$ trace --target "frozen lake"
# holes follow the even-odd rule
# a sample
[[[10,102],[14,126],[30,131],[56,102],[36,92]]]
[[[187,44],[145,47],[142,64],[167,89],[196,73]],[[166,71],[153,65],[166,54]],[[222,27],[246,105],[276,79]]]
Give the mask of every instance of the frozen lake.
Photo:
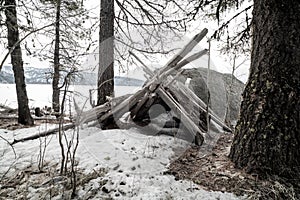
[[[46,106],[51,107],[52,91],[52,85],[48,84],[27,84],[26,87],[29,100],[29,107],[31,108],[38,107],[42,107]],[[14,108],[17,108],[17,98],[16,93],[15,84],[0,84],[0,104]],[[80,104],[87,101],[86,105],[89,106],[89,90],[94,88],[92,86],[86,85],[74,85],[70,86],[70,90],[74,92],[72,97],[66,99],[71,100],[75,98],[76,102]],[[121,96],[126,94],[130,94],[136,92],[141,87],[131,86],[115,86],[115,96]],[[94,101],[96,98],[96,90],[93,97]]]

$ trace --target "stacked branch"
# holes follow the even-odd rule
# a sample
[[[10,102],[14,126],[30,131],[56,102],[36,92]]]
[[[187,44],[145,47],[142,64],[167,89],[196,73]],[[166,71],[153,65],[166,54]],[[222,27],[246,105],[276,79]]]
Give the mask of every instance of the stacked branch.
[[[231,131],[229,127],[222,122],[213,111],[209,109],[207,105],[186,86],[177,80],[177,77],[183,72],[180,68],[208,53],[208,50],[203,50],[190,56],[185,58],[200,41],[204,38],[207,33],[207,29],[205,29],[198,34],[177,54],[162,68],[156,74],[146,65],[132,52],[129,52],[143,65],[141,66],[148,78],[142,89],[133,94],[115,98],[104,104],[93,108],[87,111],[78,113],[76,125],[80,125],[84,123],[95,122],[94,124],[100,124],[102,129],[117,128],[126,128],[139,125],[149,125],[150,129],[153,129],[155,133],[164,132],[169,132],[165,130],[175,131],[181,134],[191,134],[196,144],[201,145],[208,137],[207,119],[210,119],[227,131]],[[149,111],[152,106],[157,103],[162,105],[172,115],[171,122],[175,126],[168,126],[168,129],[162,129],[163,127],[158,125],[161,120],[149,119]],[[130,119],[125,122],[121,120],[125,113],[130,113]],[[186,131],[179,130],[178,122],[181,123]],[[50,134],[48,130],[44,135]],[[25,141],[23,139],[13,142]],[[148,123],[152,120],[151,124]]]
[[[177,54],[162,68],[155,73],[146,65],[132,52],[130,52],[141,64],[144,71],[148,78],[142,89],[131,96],[124,98],[116,103],[110,102],[95,108],[89,111],[85,112],[79,121],[81,123],[97,120],[101,124],[102,128],[112,123],[121,124],[120,119],[125,113],[129,112],[132,121],[136,123],[149,120],[149,109],[158,102],[164,105],[167,110],[171,111],[172,115],[178,119],[184,126],[195,138],[195,143],[201,145],[207,137],[207,105],[186,86],[175,79],[182,73],[181,68],[187,64],[199,58],[207,53],[207,50],[203,50],[190,56],[185,58],[200,41],[204,38],[207,33],[207,29],[205,29],[198,34]],[[230,131],[230,128],[223,123],[210,109],[208,114],[211,119],[226,130]]]

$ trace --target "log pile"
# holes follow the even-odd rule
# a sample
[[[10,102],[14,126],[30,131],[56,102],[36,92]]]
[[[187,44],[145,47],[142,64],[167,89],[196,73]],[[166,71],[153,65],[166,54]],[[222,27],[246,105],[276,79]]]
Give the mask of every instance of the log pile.
[[[229,127],[223,123],[211,109],[197,95],[181,82],[175,79],[183,72],[182,67],[206,54],[209,50],[202,50],[186,58],[187,54],[191,52],[194,47],[204,38],[207,33],[207,29],[204,29],[198,34],[176,55],[162,68],[155,73],[142,62],[134,53],[130,52],[141,64],[143,69],[147,76],[147,80],[142,89],[132,95],[128,95],[116,98],[114,98],[105,104],[95,107],[88,111],[78,114],[77,124],[81,124],[93,121],[100,124],[102,128],[114,128],[118,127],[122,128],[133,125],[146,126],[150,123],[153,129],[156,129],[155,120],[149,113],[153,105],[159,104],[172,116],[170,119],[173,125],[166,128],[178,129],[178,123],[181,123],[185,131],[192,135],[196,144],[201,145],[209,137],[208,130],[208,120],[213,122],[227,131],[231,131]],[[130,120],[124,121],[121,120],[127,112]]]

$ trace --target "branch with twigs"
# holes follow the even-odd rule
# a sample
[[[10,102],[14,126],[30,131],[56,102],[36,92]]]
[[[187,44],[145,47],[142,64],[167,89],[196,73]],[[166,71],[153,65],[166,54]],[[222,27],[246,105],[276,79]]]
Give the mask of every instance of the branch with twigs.
[[[34,30],[27,34],[21,39],[11,47],[10,48],[6,55],[4,57],[0,65],[0,72],[2,68],[9,55],[13,52],[16,47],[28,37],[32,34],[40,31],[46,28],[54,25],[54,23],[52,23],[47,25],[46,25],[40,28]]]

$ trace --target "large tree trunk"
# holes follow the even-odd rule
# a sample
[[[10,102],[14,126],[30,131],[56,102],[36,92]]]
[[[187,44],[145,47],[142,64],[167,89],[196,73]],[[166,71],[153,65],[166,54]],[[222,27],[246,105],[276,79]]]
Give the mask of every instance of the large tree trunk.
[[[250,172],[254,172],[260,174],[274,174],[286,177],[291,177],[299,181],[300,171],[300,99],[300,35],[300,5],[298,1],[288,0],[254,0],[253,17],[253,46],[250,73],[250,77],[244,92],[241,108],[240,118],[236,127],[235,136],[229,157],[233,160],[237,167],[243,168]]]
[[[98,81],[98,90],[97,105],[101,105],[107,101],[106,96],[114,96],[114,66],[113,62],[114,58],[114,1],[110,0],[101,0],[100,17],[99,45],[99,58]]]
[[[13,68],[16,86],[17,97],[18,105],[18,123],[26,125],[33,125],[34,123],[32,116],[30,115],[30,111],[28,105],[28,100],[25,82],[24,71],[23,66],[22,55],[20,46],[19,41],[19,34],[17,20],[16,4],[15,0],[5,0],[5,7],[6,23],[8,34],[7,39],[8,37],[8,46],[10,49],[14,48],[11,54],[11,61]]]
[[[60,73],[60,62],[59,58],[60,54],[59,52],[60,38],[60,15],[61,1],[59,0],[57,0],[56,4],[57,4],[56,14],[55,31],[55,40],[54,59],[54,67],[52,87],[53,91],[52,98],[52,106],[55,112],[59,112],[60,108],[60,89],[58,85],[59,85]]]

